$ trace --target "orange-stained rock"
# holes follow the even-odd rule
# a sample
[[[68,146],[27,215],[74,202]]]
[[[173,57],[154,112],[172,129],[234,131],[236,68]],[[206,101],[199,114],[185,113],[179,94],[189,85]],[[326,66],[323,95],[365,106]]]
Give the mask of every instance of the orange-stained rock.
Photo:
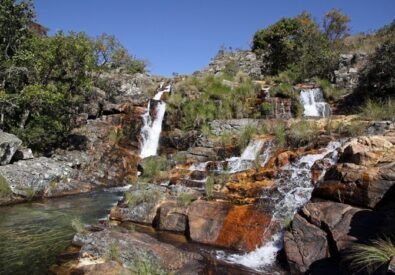
[[[280,153],[277,157],[276,163],[278,167],[282,167],[288,164],[297,157],[297,154],[294,152],[290,151],[286,151],[281,153]]]
[[[265,212],[261,209],[258,209],[252,205],[247,205],[243,206],[235,206],[231,208],[226,217],[218,237],[215,243],[215,245],[246,251],[252,251],[254,250],[263,243],[265,236],[265,231],[270,225],[272,218],[271,214]]]
[[[246,251],[251,251],[262,244],[265,237],[264,233],[270,224],[272,216],[268,213],[251,205],[239,206],[234,206],[227,202],[219,201],[205,201],[199,200],[192,203],[188,210],[189,232],[191,240],[201,243]]]

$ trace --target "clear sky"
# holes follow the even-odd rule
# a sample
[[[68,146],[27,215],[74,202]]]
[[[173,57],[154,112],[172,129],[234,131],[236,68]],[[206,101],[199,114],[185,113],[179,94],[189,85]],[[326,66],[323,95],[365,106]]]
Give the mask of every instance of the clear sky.
[[[371,31],[391,22],[395,17],[395,0],[272,0],[34,0],[38,21],[50,29],[50,34],[59,30],[70,31],[83,31],[94,37],[102,33],[114,34],[131,53],[140,58],[148,60],[150,73],[170,76],[173,72],[182,73],[191,73],[205,67],[221,46],[236,48],[248,48],[255,31],[276,22],[279,18],[294,16],[304,11],[311,12],[316,20],[321,21],[323,14],[332,8],[338,8],[351,17],[351,29],[352,33]]]

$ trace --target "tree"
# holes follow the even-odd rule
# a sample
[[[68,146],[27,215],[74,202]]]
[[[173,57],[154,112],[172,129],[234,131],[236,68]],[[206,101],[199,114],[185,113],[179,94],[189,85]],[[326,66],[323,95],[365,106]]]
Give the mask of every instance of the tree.
[[[103,33],[92,41],[98,67],[102,69],[119,69],[127,72],[132,74],[137,73],[145,73],[145,63],[142,61],[137,59],[129,54],[128,50],[125,48],[115,36]]]
[[[328,38],[332,41],[336,41],[341,39],[345,37],[349,34],[349,27],[348,25],[350,21],[350,18],[346,15],[344,15],[340,10],[336,9],[333,9],[328,12],[325,15],[323,20],[323,24],[324,32]]]

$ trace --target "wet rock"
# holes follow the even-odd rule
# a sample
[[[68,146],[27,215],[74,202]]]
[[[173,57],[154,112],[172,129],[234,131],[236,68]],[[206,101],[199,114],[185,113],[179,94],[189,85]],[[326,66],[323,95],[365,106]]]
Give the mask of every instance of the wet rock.
[[[202,243],[246,251],[251,251],[262,244],[264,237],[264,233],[271,221],[271,215],[250,205],[244,206],[232,206],[230,203],[222,201],[205,201],[199,200],[192,203],[188,209],[189,237],[194,241]]]
[[[191,147],[193,147],[196,143],[196,142],[200,135],[197,131],[190,131],[184,132],[178,129],[175,129],[169,132],[163,132],[161,136],[160,142],[160,146],[165,147],[171,147],[180,151],[181,150],[187,150]]]
[[[318,227],[308,222],[298,214],[296,214],[292,222],[292,230],[284,232],[284,247],[288,263],[292,274],[296,274],[305,273],[309,268],[311,264],[317,261],[329,257],[329,249],[325,232]]]
[[[145,261],[160,268],[165,271],[170,272],[175,272],[190,264],[202,259],[200,255],[196,253],[183,251],[169,244],[163,243],[145,234],[136,232],[123,232],[119,230],[109,228],[99,232],[92,232],[84,235],[80,234],[75,235],[73,241],[74,244],[81,246],[80,257],[80,262],[87,258],[98,257],[104,259],[108,262],[108,258],[112,256],[116,258],[115,260],[119,262],[124,266],[131,269],[136,268],[138,262]],[[118,254],[109,256],[111,251],[117,250]]]
[[[4,165],[8,164],[19,147],[22,143],[22,142],[19,138],[12,134],[4,132],[0,130],[0,165]]]
[[[188,153],[187,158],[190,159],[194,160],[198,162],[205,162],[209,160],[215,160],[217,155],[216,154],[215,150],[213,148],[199,147],[193,147],[188,150]]]

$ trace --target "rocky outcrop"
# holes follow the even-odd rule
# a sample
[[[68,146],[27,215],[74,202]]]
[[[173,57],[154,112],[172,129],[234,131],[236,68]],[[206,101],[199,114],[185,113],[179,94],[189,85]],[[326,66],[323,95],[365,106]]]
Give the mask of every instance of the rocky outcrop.
[[[5,165],[9,163],[17,150],[22,143],[22,142],[19,138],[12,134],[6,133],[0,130],[0,165]]]
[[[395,146],[384,138],[375,136],[363,137],[353,139],[344,145],[340,153],[340,159],[338,164],[327,172],[322,183],[318,185],[314,192],[314,196],[352,204],[357,206],[373,208],[377,206],[385,195],[395,184]]]
[[[233,51],[220,50],[214,58],[210,62],[208,67],[202,71],[214,74],[226,71],[231,71],[236,74],[239,71],[246,73],[254,79],[260,79],[262,76],[262,72],[261,72],[263,65],[262,59],[260,58],[254,53],[250,51],[237,50]]]
[[[262,126],[265,122],[265,120],[261,119],[232,119],[230,120],[213,120],[213,121],[209,123],[209,125],[213,134],[218,136],[226,133],[230,133],[234,134],[239,133],[246,127],[248,126],[253,127],[257,127]]]
[[[334,71],[334,83],[339,87],[351,89],[356,88],[358,84],[360,72],[363,70],[366,65],[369,56],[365,53],[361,52],[360,53],[344,54],[340,55],[338,69]]]

